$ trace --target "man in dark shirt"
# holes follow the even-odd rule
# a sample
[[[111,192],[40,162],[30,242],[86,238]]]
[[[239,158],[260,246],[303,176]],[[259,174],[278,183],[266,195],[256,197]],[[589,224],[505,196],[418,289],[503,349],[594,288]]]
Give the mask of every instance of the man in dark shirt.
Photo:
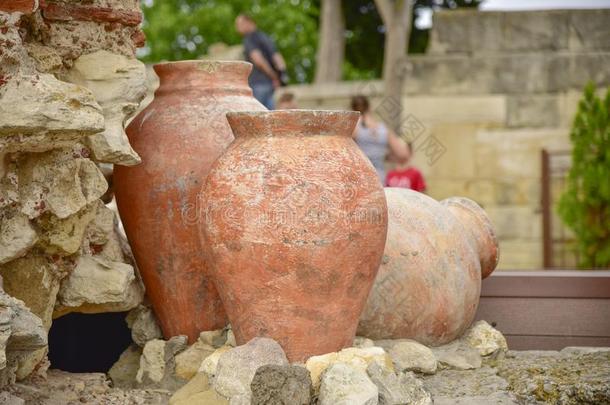
[[[235,23],[237,31],[243,36],[244,52],[247,61],[253,64],[253,70],[249,78],[250,87],[252,88],[254,97],[270,110],[274,108],[274,102],[273,98],[274,90],[282,84],[282,76],[285,75],[285,62],[282,56],[277,50],[271,38],[264,33],[258,30],[256,24],[251,17],[241,13],[236,19]]]

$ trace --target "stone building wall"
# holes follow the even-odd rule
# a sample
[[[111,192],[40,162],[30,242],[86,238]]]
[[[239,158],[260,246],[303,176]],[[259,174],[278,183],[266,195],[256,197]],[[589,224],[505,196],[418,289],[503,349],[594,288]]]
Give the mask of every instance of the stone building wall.
[[[588,80],[600,86],[610,86],[610,10],[579,10],[573,11],[504,12],[451,11],[435,13],[429,53],[410,57],[406,66],[398,66],[406,72],[402,114],[403,126],[401,132],[413,141],[415,152],[414,164],[422,170],[428,183],[428,193],[437,200],[459,194],[476,200],[486,209],[495,224],[501,243],[500,269],[533,269],[542,267],[541,168],[540,149],[561,150],[570,149],[569,130],[583,88]],[[382,97],[383,84],[378,81],[366,82],[345,82],[320,86],[292,86],[286,90],[295,93],[301,108],[348,108],[351,95],[362,93],[373,97],[372,106],[380,116],[397,113],[397,104]]]
[[[144,65],[135,59],[135,49],[143,44],[144,36],[139,27],[142,18],[138,0],[93,0],[85,2],[69,0],[3,0],[0,4],[0,274],[4,291],[0,290],[0,386],[46,369],[47,335],[53,318],[71,312],[91,313],[130,310],[143,300],[143,290],[125,243],[117,229],[115,214],[100,199],[109,188],[102,170],[109,164],[134,165],[141,159],[130,147],[123,129],[124,121],[135,112],[146,91]]]

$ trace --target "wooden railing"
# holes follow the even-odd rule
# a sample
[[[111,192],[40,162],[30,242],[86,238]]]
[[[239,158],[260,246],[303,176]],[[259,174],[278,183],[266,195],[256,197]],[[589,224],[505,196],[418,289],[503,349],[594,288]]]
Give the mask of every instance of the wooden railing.
[[[610,270],[542,270],[538,271],[497,271],[483,281],[481,297],[476,319],[483,319],[498,328],[506,337],[510,348],[520,350],[556,350],[568,346],[610,346]]]

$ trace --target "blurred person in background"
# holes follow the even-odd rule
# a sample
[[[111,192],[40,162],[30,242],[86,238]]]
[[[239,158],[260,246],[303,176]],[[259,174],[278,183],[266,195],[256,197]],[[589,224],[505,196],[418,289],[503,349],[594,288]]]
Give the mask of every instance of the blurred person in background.
[[[425,192],[426,188],[426,184],[422,174],[419,170],[411,165],[410,162],[412,155],[412,147],[411,143],[407,143],[407,155],[401,160],[397,160],[397,163],[394,169],[389,171],[386,177],[385,186],[390,187],[398,187],[411,189],[420,192]]]
[[[279,97],[277,105],[277,109],[281,110],[292,109],[298,109],[298,107],[295,100],[295,95],[289,92],[285,92]]]
[[[282,55],[278,52],[272,39],[263,32],[258,30],[255,21],[249,16],[245,14],[239,14],[235,21],[236,30],[243,37],[244,53],[245,59],[254,65],[249,78],[249,84],[253,91],[254,97],[271,111],[274,107],[274,102],[273,97],[275,89],[283,85],[287,85],[286,65]]]
[[[374,118],[370,111],[370,106],[368,98],[358,94],[351,99],[351,109],[360,112],[361,115],[353,134],[353,138],[364,153],[370,160],[377,172],[380,182],[384,185],[386,180],[385,165],[385,161],[386,157],[389,153],[393,160],[402,161],[409,158],[408,145],[383,123]]]

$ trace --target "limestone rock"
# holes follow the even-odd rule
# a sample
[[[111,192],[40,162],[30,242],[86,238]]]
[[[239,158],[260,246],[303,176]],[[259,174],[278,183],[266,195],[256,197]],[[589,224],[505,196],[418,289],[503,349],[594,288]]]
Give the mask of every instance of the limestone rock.
[[[220,330],[208,331],[203,331],[200,333],[199,340],[200,341],[217,349],[221,347],[226,344],[227,338],[227,329],[218,329]]]
[[[134,388],[136,385],[136,379],[137,373],[140,367],[140,358],[142,354],[142,348],[137,345],[132,344],[124,351],[108,372],[108,376],[112,380],[113,386],[121,388]]]
[[[144,347],[140,362],[140,366],[136,377],[138,382],[140,383],[144,382],[144,378],[147,378],[156,383],[160,382],[163,378],[165,374],[165,346],[166,342],[160,339],[156,339],[148,342]]]
[[[82,256],[77,259],[76,267],[62,283],[58,298],[58,304],[54,316],[59,316],[69,312],[81,312],[90,313],[127,311],[142,303],[143,293],[135,276],[134,269],[128,264],[117,262],[109,262],[94,256]]]
[[[47,254],[70,255],[76,253],[80,247],[88,224],[94,219],[97,208],[97,203],[92,203],[76,213],[65,218],[61,219],[51,214],[45,214],[38,218],[36,222],[41,232],[40,244]]]
[[[229,401],[220,395],[212,389],[204,391],[195,393],[192,395],[182,399],[170,400],[170,405],[229,405]],[[233,405],[233,401],[230,402]]]
[[[455,399],[473,397],[484,398],[497,393],[507,393],[509,387],[507,381],[497,375],[497,370],[491,367],[485,366],[478,369],[464,370],[460,370],[448,369],[440,370],[434,375],[430,375],[422,376],[425,388],[431,393],[436,403],[439,398],[450,398]]]
[[[115,223],[116,213],[112,210],[104,205],[101,201],[96,201],[96,206],[95,217],[89,224],[86,231],[86,240],[91,245],[102,246],[108,243],[111,235],[115,230]]]
[[[464,340],[472,347],[477,350],[481,356],[487,356],[499,351],[508,351],[508,346],[505,337],[498,330],[494,328],[485,321],[481,320],[472,325],[465,333],[462,338]]]
[[[236,347],[237,345],[235,337],[233,332],[231,328],[228,328],[227,332],[227,336],[226,341],[224,344],[229,346]]]
[[[70,146],[84,137],[104,130],[104,118],[100,107],[89,90],[79,86],[58,80],[52,74],[23,74],[3,85],[3,94],[0,98],[0,149],[10,152],[38,152]]]
[[[38,238],[36,232],[30,223],[28,217],[17,212],[11,212],[7,211],[0,215],[0,219],[2,226],[0,229],[0,264],[6,263],[16,258],[22,257],[37,242]]]
[[[288,361],[284,352],[279,344],[273,340],[268,338],[255,338],[244,345],[235,348],[221,355],[218,363],[217,372],[213,382],[214,389],[223,396],[232,400],[233,397],[241,396],[249,401],[251,394],[250,385],[255,374],[258,368],[265,365],[287,365]]]
[[[170,405],[181,404],[191,404],[200,403],[194,397],[198,394],[204,393],[210,389],[209,379],[203,373],[199,373],[192,378],[187,384],[174,393],[170,399]]]
[[[310,373],[314,389],[318,389],[320,385],[321,376],[326,369],[333,364],[338,363],[345,363],[364,372],[371,363],[375,361],[382,365],[389,371],[394,371],[392,360],[388,354],[380,347],[369,347],[365,348],[350,348],[344,349],[339,352],[330,353],[309,358],[306,363],[306,367]]]
[[[176,363],[175,372],[177,376],[185,380],[189,380],[198,373],[198,371],[204,359],[205,359],[215,351],[214,347],[211,346],[198,340],[187,349],[176,356],[175,361]]]
[[[94,162],[82,156],[87,155],[88,151],[76,147],[72,149],[60,149],[42,153],[22,155],[17,162],[17,172],[19,188],[19,199],[22,205],[21,211],[31,219],[35,218],[46,212],[50,213],[61,219],[71,216],[96,200],[104,194],[108,186],[104,176]]]
[[[485,396],[465,396],[456,398],[452,396],[445,396],[447,397],[440,396],[434,398],[434,405],[516,405],[521,404],[513,394],[506,392],[498,392]]]
[[[24,302],[27,307],[37,316],[41,319],[46,330],[51,327],[52,313],[60,286],[60,281],[71,268],[72,264],[69,260],[55,262],[44,257],[30,254],[0,266],[0,275],[3,279],[4,289],[8,294]]]
[[[222,355],[233,348],[230,346],[222,346],[217,349],[210,355],[203,360],[200,367],[198,371],[208,376],[209,378],[213,378],[217,373],[218,363]]]
[[[159,339],[163,337],[161,329],[151,308],[140,305],[129,312],[126,318],[127,323],[130,328],[133,341],[139,346],[144,347],[147,342],[154,339]]]
[[[29,254],[23,257],[0,266],[0,275],[3,280],[4,290],[10,295],[24,302],[28,309],[41,320],[45,336],[51,325],[52,313],[61,280],[72,266],[69,260],[64,262],[61,258],[56,261],[42,257]],[[22,352],[15,358],[15,375],[18,380],[23,379],[29,375],[40,366],[46,358],[47,349],[44,347],[39,349]]]
[[[377,386],[379,393],[379,403],[382,405],[400,405],[404,404],[421,405],[428,405],[433,403],[431,396],[425,389],[422,382],[415,377],[411,372],[395,374],[386,370],[377,363],[372,363],[367,369],[367,373],[372,381]]]
[[[167,341],[157,339],[147,342],[143,349],[142,355],[140,359],[140,367],[137,373],[136,378],[137,383],[141,386],[167,389],[171,391],[175,391],[184,385],[187,381],[177,378],[174,373],[175,365],[175,356],[187,347],[187,336],[176,336]]]
[[[304,367],[295,365],[289,366],[267,365],[259,368],[255,374],[251,384],[252,398],[252,405],[309,405],[313,390],[309,373]]]
[[[93,158],[97,161],[131,166],[140,163],[141,159],[131,147],[124,131],[124,123],[137,109],[139,103],[146,94],[146,72],[144,64],[135,59],[101,50],[96,52],[84,55],[75,60],[73,67],[65,77],[69,81],[84,86],[92,91],[96,99],[102,107],[105,120],[105,128],[103,132],[88,137],[86,143],[92,151]]]
[[[437,361],[432,351],[427,347],[415,341],[410,341],[408,340],[399,342],[390,349],[389,354],[393,361],[396,369],[400,371],[413,371],[430,374],[435,373],[437,368]]]
[[[497,366],[499,376],[507,380],[510,388],[523,403],[540,403],[573,405],[580,404],[605,404],[610,403],[610,384],[608,383],[610,374],[610,351],[602,351],[572,354],[568,353],[523,351],[525,352],[510,352]]]
[[[372,340],[368,338],[364,337],[356,336],[353,343],[353,347],[362,348],[371,347],[375,346],[375,342]]]
[[[11,321],[14,314],[12,308],[6,308],[0,307],[0,369],[4,369],[7,365],[6,348],[9,339],[11,335]]]
[[[323,374],[320,388],[319,405],[374,405],[378,404],[378,391],[377,387],[368,377],[365,371],[343,363],[337,363],[330,366]]]
[[[446,345],[431,348],[432,351],[438,362],[445,366],[452,368],[463,370],[479,368],[482,364],[482,360],[478,350],[471,347],[462,341],[457,340]]]
[[[20,369],[20,365],[26,361],[35,358],[38,351],[46,347],[47,343],[47,333],[40,318],[30,312],[23,302],[8,295],[0,287],[0,388],[14,382],[17,377],[29,370]]]
[[[16,396],[15,396],[8,392],[0,392],[0,404],[9,405],[25,405],[25,400]]]

